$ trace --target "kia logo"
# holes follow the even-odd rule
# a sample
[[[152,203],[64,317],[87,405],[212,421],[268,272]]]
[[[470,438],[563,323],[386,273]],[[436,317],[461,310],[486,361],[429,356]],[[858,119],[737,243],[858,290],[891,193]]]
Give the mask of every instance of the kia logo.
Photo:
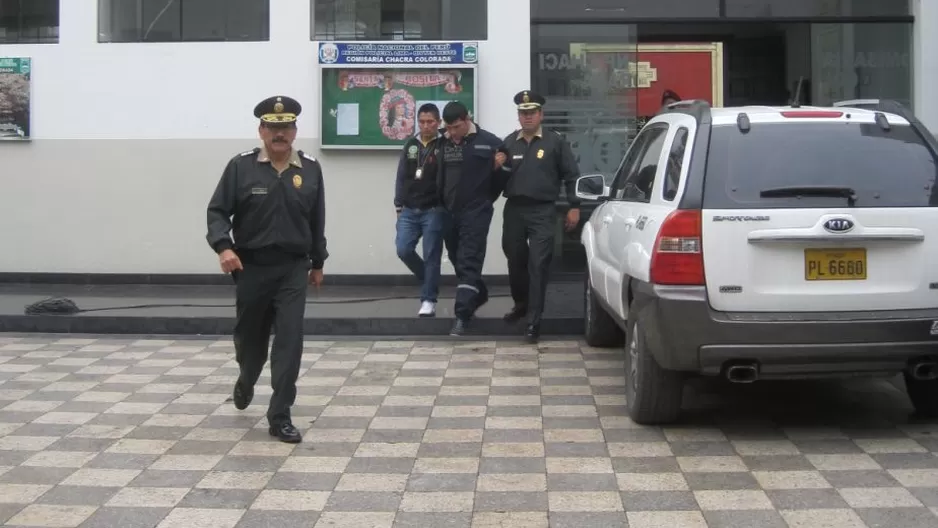
[[[828,231],[834,233],[844,233],[854,229],[854,221],[844,218],[833,218],[826,221],[823,226]]]

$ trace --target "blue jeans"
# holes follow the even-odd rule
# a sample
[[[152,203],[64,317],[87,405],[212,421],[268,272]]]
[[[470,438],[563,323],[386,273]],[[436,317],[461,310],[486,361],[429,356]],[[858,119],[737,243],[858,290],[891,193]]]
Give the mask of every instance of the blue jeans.
[[[441,261],[443,246],[443,237],[446,213],[442,207],[427,209],[413,209],[405,207],[398,216],[396,227],[396,246],[397,254],[400,259],[423,285],[421,291],[421,301],[437,302],[441,270]],[[423,259],[415,251],[418,242],[422,237]]]

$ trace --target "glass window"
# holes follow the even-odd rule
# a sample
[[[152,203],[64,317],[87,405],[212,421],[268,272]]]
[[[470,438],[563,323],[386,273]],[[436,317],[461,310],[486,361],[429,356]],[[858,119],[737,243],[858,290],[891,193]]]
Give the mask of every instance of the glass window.
[[[630,174],[634,172],[633,170],[642,156],[649,142],[654,134],[652,126],[638,135],[632,143],[630,148],[620,164],[612,184],[611,189],[612,197],[616,199],[621,199]]]
[[[190,41],[269,41],[269,0],[177,0],[169,3],[164,0],[99,0],[99,42],[167,42]]]
[[[782,124],[754,124],[745,135],[734,125],[714,127],[712,131],[703,202],[704,208],[721,209],[822,208],[849,206],[845,197],[794,196],[790,197],[764,197],[760,194],[767,189],[824,185],[850,188],[856,191],[856,207],[913,207],[938,206],[938,193],[935,186],[938,175],[938,164],[933,153],[919,134],[909,126],[893,126],[888,131],[874,124],[812,123],[786,123]]]
[[[679,185],[689,131],[686,127],[681,127],[677,131],[673,140],[667,161],[668,165],[663,183],[662,195],[665,200],[672,201],[676,196]]]
[[[827,105],[838,100],[864,98],[894,99],[912,108],[912,66],[911,61],[912,23],[871,23],[837,24],[811,24],[810,38],[812,78],[810,84],[811,104]]]
[[[311,40],[487,40],[487,0],[311,0]]]
[[[720,15],[719,0],[592,0],[588,2],[569,0],[531,0],[532,18],[569,21],[584,20],[632,20],[646,18],[715,18]]]
[[[906,16],[911,14],[910,0],[726,0],[726,17],[759,17],[763,18],[782,17],[799,17],[803,18],[822,17],[849,17]]]
[[[636,53],[636,26],[627,24],[594,25],[553,24],[533,26],[532,31],[532,88],[546,96],[547,101],[544,110],[544,126],[561,134],[569,141],[578,162],[581,173],[601,173],[607,176],[615,172],[637,130],[635,119],[637,104],[637,93],[634,88],[633,69]]]
[[[658,169],[660,159],[668,129],[667,125],[655,125],[643,133],[648,133],[647,145],[644,149],[641,159],[629,173],[624,187],[624,191],[621,198],[626,201],[646,203],[650,202]]]
[[[23,43],[57,43],[59,36],[59,0],[0,0],[0,43],[12,44]]]

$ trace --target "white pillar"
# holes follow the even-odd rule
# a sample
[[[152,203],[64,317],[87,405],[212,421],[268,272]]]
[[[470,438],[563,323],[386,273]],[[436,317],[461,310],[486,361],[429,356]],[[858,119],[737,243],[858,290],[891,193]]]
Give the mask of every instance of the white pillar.
[[[914,17],[912,55],[913,85],[913,98],[915,112],[917,116],[933,134],[938,134],[938,101],[935,96],[938,92],[938,70],[935,66],[935,55],[938,51],[938,3],[933,0],[913,0],[912,4]]]

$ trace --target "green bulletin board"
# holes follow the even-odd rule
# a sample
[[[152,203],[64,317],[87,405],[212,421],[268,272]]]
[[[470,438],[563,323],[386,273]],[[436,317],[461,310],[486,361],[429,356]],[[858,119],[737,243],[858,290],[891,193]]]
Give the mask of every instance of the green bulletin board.
[[[323,68],[322,73],[322,126],[321,135],[323,147],[400,147],[408,138],[416,133],[416,110],[425,102],[435,103],[441,112],[448,101],[461,101],[474,116],[475,88],[475,68],[421,68],[367,69]]]
[[[435,103],[442,114],[443,107],[450,101],[459,101],[466,105],[472,117],[476,119],[478,81],[477,76],[478,44],[473,42],[349,42],[323,42],[319,44],[320,84],[320,135],[322,148],[347,149],[396,149],[417,132],[417,111],[423,103]]]

